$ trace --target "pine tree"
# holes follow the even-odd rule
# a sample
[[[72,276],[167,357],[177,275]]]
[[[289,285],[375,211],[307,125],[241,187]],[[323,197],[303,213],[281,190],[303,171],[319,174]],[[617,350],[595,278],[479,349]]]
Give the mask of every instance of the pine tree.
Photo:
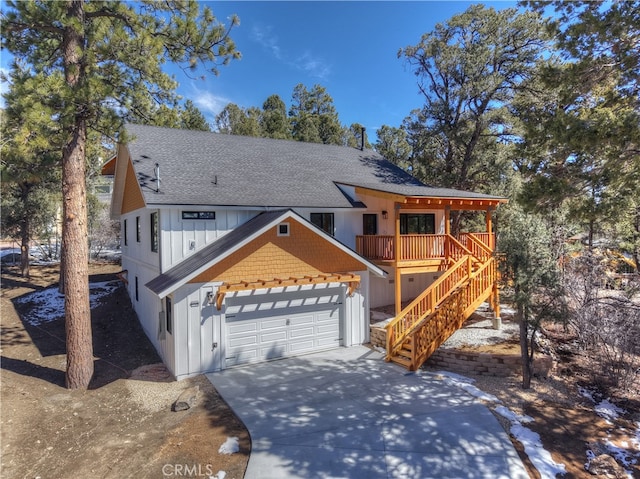
[[[15,62],[10,75],[9,90],[4,96],[5,106],[2,116],[2,142],[0,171],[3,185],[2,200],[2,223],[4,235],[15,231],[21,245],[21,273],[25,278],[30,276],[30,262],[29,249],[32,238],[56,220],[55,202],[51,199],[59,191],[60,179],[59,163],[61,158],[60,143],[55,143],[60,137],[60,129],[58,123],[54,121],[54,110],[41,102],[43,87],[46,91],[48,83],[56,83],[56,78],[40,75],[33,75]]]
[[[218,22],[208,7],[201,9],[196,1],[143,1],[138,3],[68,0],[61,2],[10,1],[3,13],[2,30],[3,47],[29,64],[36,74],[61,75],[63,79],[56,90],[49,91],[50,100],[57,105],[56,114],[64,132],[62,156],[63,230],[63,256],[62,275],[65,281],[65,318],[67,353],[66,384],[70,389],[87,388],[93,374],[93,360],[88,281],[87,206],[85,176],[85,157],[89,130],[118,124],[118,114],[135,112],[139,108],[146,108],[150,102],[173,103],[176,82],[162,70],[163,63],[170,60],[186,70],[192,70],[203,64],[209,71],[217,75],[219,66],[240,56],[229,36],[230,27]],[[235,17],[230,26],[238,24]]]
[[[404,58],[414,68],[420,93],[424,96],[425,105],[408,119],[405,128],[415,146],[413,156],[426,176],[422,179],[428,183],[459,189],[493,193],[502,176],[512,167],[501,151],[502,144],[513,140],[515,121],[509,109],[509,105],[525,81],[534,75],[547,45],[544,24],[536,13],[529,12],[521,13],[514,9],[496,10],[479,5],[473,5],[463,13],[452,17],[444,24],[437,24],[434,30],[424,35],[419,43],[400,50],[398,56]],[[459,214],[453,217],[453,232],[459,231]]]

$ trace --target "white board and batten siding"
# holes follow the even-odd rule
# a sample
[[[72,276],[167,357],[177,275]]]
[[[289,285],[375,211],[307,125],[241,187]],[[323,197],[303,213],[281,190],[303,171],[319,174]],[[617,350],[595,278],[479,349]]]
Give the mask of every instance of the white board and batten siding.
[[[385,267],[389,274],[387,278],[371,278],[369,287],[371,302],[369,306],[373,308],[391,305],[395,303],[394,271],[394,267]],[[413,300],[418,296],[443,273],[436,272],[434,273],[419,273],[402,275],[401,280],[402,302]]]
[[[173,308],[173,331],[171,335],[175,348],[174,355],[165,358],[166,363],[173,365],[173,373],[176,378],[180,379],[202,373],[220,370],[220,357],[223,347],[220,335],[220,327],[222,312],[217,310],[214,304],[209,303],[208,293],[214,294],[219,283],[198,284],[192,283],[179,288],[172,296]]]
[[[122,215],[121,220],[121,226],[123,229],[126,219],[126,245],[125,242],[125,232],[121,230],[121,249],[123,261],[123,268],[126,258],[151,268],[159,269],[160,262],[159,253],[151,250],[151,214],[159,210],[144,208]],[[137,240],[136,219],[138,219],[140,226],[140,241]]]
[[[212,243],[261,212],[256,210],[229,210],[222,208],[183,207],[185,208],[167,208],[162,210],[160,216],[160,224],[162,251],[162,272],[166,271],[205,246]],[[182,211],[215,211],[215,219],[210,220],[202,219],[182,219]]]
[[[172,341],[165,336],[164,331],[165,324],[164,307],[164,302],[156,295],[147,288],[145,284],[157,276],[157,269],[130,259],[123,258],[122,263],[123,269],[127,269],[127,288],[130,300],[133,308],[143,329],[156,350],[163,358],[172,354],[173,348]],[[137,279],[137,296],[136,293],[136,277]]]

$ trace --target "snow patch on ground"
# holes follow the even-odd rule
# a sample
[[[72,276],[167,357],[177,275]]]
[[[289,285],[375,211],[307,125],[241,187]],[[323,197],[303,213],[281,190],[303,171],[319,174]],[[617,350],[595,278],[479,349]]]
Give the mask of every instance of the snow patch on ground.
[[[239,442],[238,437],[227,437],[226,441],[219,447],[218,453],[223,454],[233,454],[239,452]]]
[[[566,474],[566,469],[564,464],[555,463],[552,458],[549,452],[543,448],[540,437],[537,433],[523,426],[517,421],[512,421],[510,431],[518,441],[522,444],[529,459],[540,474],[542,479],[554,479],[559,474]]]
[[[531,417],[526,415],[522,415],[515,413],[503,405],[500,405],[495,408],[496,412],[507,419],[512,422],[527,423],[533,422],[535,420]]]
[[[610,455],[625,468],[625,472],[630,478],[634,477],[630,468],[640,461],[640,423],[638,421],[635,434],[632,434],[631,445],[623,441],[620,445],[614,443],[609,439],[611,431],[608,431],[608,436],[602,443]],[[587,399],[594,404],[594,409],[597,414],[604,419],[606,423],[613,426],[613,421],[627,412],[611,402],[608,398],[600,401],[596,400],[594,391],[580,387],[579,394]],[[588,463],[595,458],[595,453],[588,449],[587,454]]]
[[[594,391],[580,387],[579,390],[579,394],[583,397],[587,399],[595,405],[594,408],[596,413],[601,417],[609,424],[613,424],[612,421],[618,418],[625,411],[614,404],[610,402],[609,398],[603,400],[599,402],[594,398]]]
[[[21,304],[32,303],[32,308],[24,318],[29,324],[36,326],[64,317],[64,295],[59,293],[57,287],[51,287],[28,294],[16,299],[16,302]],[[99,304],[101,299],[110,295],[119,287],[120,283],[116,281],[89,283],[90,293],[90,307],[93,308]]]
[[[481,400],[493,403],[500,403],[499,399],[493,395],[484,392],[473,385],[473,380],[467,377],[446,371],[438,371],[436,374],[443,376],[443,381],[447,384],[461,388],[474,397]]]

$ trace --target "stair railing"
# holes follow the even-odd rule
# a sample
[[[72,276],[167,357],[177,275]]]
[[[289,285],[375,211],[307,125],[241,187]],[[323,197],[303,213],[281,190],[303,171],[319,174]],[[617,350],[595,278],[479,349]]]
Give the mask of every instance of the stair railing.
[[[493,257],[493,252],[490,247],[473,233],[469,233],[465,235],[466,239],[466,244],[467,248],[471,251],[474,256],[483,262],[487,261],[492,255]]]
[[[469,279],[473,267],[472,256],[467,254],[458,260],[440,277],[407,306],[390,322],[386,325],[387,361],[398,352],[412,327],[432,313],[449,294]]]
[[[471,273],[468,281],[450,293],[432,313],[421,320],[413,324],[411,328],[405,332],[405,338],[412,338],[412,344],[410,364],[410,370],[415,370],[423,364],[439,346],[443,343],[456,331],[461,328],[464,322],[491,294],[494,283],[497,279],[497,264],[494,258],[490,259],[476,271]]]

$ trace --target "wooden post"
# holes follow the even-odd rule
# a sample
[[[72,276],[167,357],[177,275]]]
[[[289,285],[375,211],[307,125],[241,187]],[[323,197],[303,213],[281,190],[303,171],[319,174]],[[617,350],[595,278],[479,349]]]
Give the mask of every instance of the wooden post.
[[[450,206],[446,206],[444,212],[444,222],[445,220],[444,227],[444,232],[446,235],[450,235],[451,233],[450,217],[450,213],[451,209]]]
[[[399,264],[401,257],[400,218],[400,205],[396,202],[394,206],[395,216],[394,250],[395,268],[395,315],[397,316],[402,309],[401,280],[401,274]]]
[[[492,233],[493,228],[492,221],[492,208],[488,208],[486,212],[486,230],[489,235],[489,245],[488,245],[493,252],[495,248],[495,246],[494,241]]]
[[[444,240],[444,254],[447,261],[450,257],[450,242],[448,236],[452,235],[451,234],[451,229],[450,214],[451,210],[450,206],[446,206],[444,212],[445,217],[444,232],[447,236]]]

